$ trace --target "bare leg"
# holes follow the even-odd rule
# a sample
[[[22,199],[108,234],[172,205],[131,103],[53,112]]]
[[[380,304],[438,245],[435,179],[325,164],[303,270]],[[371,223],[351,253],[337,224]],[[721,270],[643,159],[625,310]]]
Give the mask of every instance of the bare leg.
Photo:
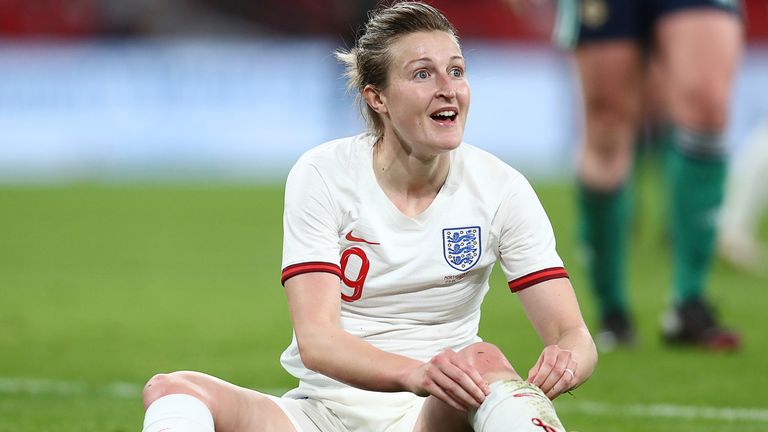
[[[735,350],[741,345],[739,335],[719,326],[705,296],[717,235],[717,215],[723,200],[726,171],[726,155],[723,134],[727,121],[728,104],[732,81],[741,52],[742,31],[739,19],[733,14],[713,9],[685,9],[665,16],[658,22],[655,34],[660,66],[666,79],[670,112],[674,126],[673,145],[668,154],[667,169],[670,227],[673,242],[674,272],[674,305],[664,322],[664,336],[669,343],[702,345],[714,350]]]
[[[657,26],[656,37],[657,53],[662,73],[667,81],[667,99],[673,121],[683,127],[697,131],[712,132],[722,131],[726,127],[729,99],[733,78],[741,56],[743,32],[738,18],[722,11],[702,9],[703,10],[685,10],[663,17]]]
[[[196,372],[183,371],[156,375],[146,384],[143,393],[143,397],[145,408],[164,396],[175,394],[182,394],[189,395],[201,401],[210,411],[213,417],[216,431],[220,432],[237,431],[284,432],[296,432],[291,423],[280,408],[265,395],[255,391],[237,386],[212,376]]]
[[[625,274],[627,242],[631,204],[631,189],[628,183],[634,155],[634,142],[641,122],[646,64],[639,46],[630,40],[589,42],[577,48],[575,53],[583,94],[585,121],[585,136],[579,153],[578,182],[578,200],[580,208],[580,234],[592,290],[598,302],[600,318],[600,331],[595,339],[600,349],[610,350],[617,345],[632,345],[634,338],[627,299]]]
[[[612,41],[586,44],[576,49],[575,53],[583,94],[585,121],[585,135],[579,157],[579,176],[581,181],[592,189],[603,191],[611,191],[621,186],[628,175],[631,167],[633,154],[633,145],[642,112],[642,92],[644,80],[644,63],[641,51],[637,45],[629,41]]]

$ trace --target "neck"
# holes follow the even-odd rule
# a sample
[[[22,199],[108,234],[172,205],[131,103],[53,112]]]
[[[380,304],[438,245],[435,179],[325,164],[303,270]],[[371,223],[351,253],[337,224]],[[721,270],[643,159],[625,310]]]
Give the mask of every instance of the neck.
[[[420,155],[413,152],[411,147],[386,141],[385,137],[377,142],[374,148],[373,167],[375,171],[377,180],[380,185],[387,193],[422,198],[434,198],[437,194],[446,180],[450,166],[450,153],[448,152],[432,155]]]

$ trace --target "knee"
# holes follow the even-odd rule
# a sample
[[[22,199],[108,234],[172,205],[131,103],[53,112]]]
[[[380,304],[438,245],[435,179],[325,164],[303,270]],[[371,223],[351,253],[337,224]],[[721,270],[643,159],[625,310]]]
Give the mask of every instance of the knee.
[[[625,183],[631,172],[633,159],[632,150],[628,147],[608,154],[592,151],[585,149],[579,156],[578,176],[580,182],[587,186],[589,189],[606,192],[612,192],[618,190]]]
[[[638,98],[627,96],[625,91],[617,90],[613,91],[602,91],[584,95],[585,103],[585,113],[588,126],[594,131],[602,135],[616,135],[629,131],[633,132],[640,119],[642,109],[642,105]]]
[[[172,394],[187,394],[195,397],[208,405],[205,390],[195,381],[195,372],[180,371],[154,375],[145,385],[142,392],[142,398],[144,403],[145,409],[156,400],[164,396]]]
[[[588,108],[585,140],[580,153],[579,162],[580,177],[588,184],[598,189],[614,189],[624,181],[630,171],[633,154],[633,145],[636,137],[639,114],[639,108],[631,106],[631,102],[612,101],[594,102],[592,108]]]
[[[496,345],[486,342],[477,342],[459,351],[460,355],[464,356],[467,360],[487,381],[492,382],[501,379],[521,379],[513,367],[502,352]]]
[[[695,130],[712,131],[718,131],[724,128],[727,120],[729,97],[729,87],[727,83],[718,83],[713,77],[705,77],[709,79],[702,79],[687,83],[679,88],[678,100],[672,105],[677,107],[677,120],[682,124]]]

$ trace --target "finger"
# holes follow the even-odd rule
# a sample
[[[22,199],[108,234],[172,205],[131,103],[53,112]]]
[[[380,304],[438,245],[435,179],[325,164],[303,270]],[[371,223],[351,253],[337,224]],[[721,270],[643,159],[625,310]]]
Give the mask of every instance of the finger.
[[[463,362],[455,364],[455,366],[462,376],[452,376],[455,381],[459,382],[466,391],[473,396],[476,401],[480,404],[485,400],[485,397],[490,391],[489,385],[475,368],[468,364]]]
[[[553,400],[563,393],[569,389],[568,384],[564,380],[560,380],[548,391],[544,394],[551,400]]]
[[[554,400],[557,397],[571,389],[574,386],[570,383],[574,382],[572,377],[571,379],[571,375],[568,371],[571,369],[566,369],[566,372],[561,380],[557,382],[553,388],[547,393],[545,393],[547,397]]]
[[[574,373],[568,367],[571,363],[570,352],[564,351],[558,358],[558,360],[552,369],[547,378],[541,387],[542,391],[550,398],[554,398],[566,389],[566,385],[572,381]],[[567,368],[569,372],[565,372]]]
[[[455,357],[452,351],[446,350],[431,360],[430,365],[425,376],[429,382],[439,387],[441,391],[455,402],[465,408],[474,408],[479,407],[480,402],[476,401],[462,386],[460,382],[463,378],[471,387],[475,384],[458,368],[451,361]]]
[[[462,368],[469,376],[472,380],[481,390],[483,394],[483,400],[486,395],[490,393],[490,388],[489,384],[473,366],[467,365],[466,364],[466,368]]]
[[[451,350],[445,350],[433,360],[433,364],[457,385],[460,386],[460,390],[453,387],[453,383],[447,383],[448,387],[443,389],[450,389],[451,393],[469,403],[468,407],[477,407],[485,400],[485,392],[484,387],[489,390],[487,384],[476,369],[460,356]],[[474,400],[469,401],[465,400],[465,394]]]
[[[468,408],[477,408],[483,401],[485,397],[483,391],[475,383],[471,378],[455,365],[447,363],[442,371],[444,375],[443,377],[436,377],[435,381],[450,395],[464,406]]]
[[[529,381],[533,384],[541,388],[544,384],[556,363],[557,357],[552,355],[551,351],[545,350],[542,354],[537,366],[538,366],[535,376]]]
[[[480,404],[458,384],[453,379],[448,376],[443,374],[432,378],[433,382],[440,392],[453,401],[452,406],[457,407],[457,406],[463,411],[478,408]]]
[[[468,410],[466,408],[457,402],[451,397],[442,389],[437,385],[433,383],[432,385],[427,387],[427,389],[431,395],[455,409],[462,412],[466,412]]]
[[[561,379],[571,359],[571,352],[566,350],[558,350],[556,359],[555,358],[545,377],[542,373],[538,378],[542,381],[539,386],[545,393],[549,393]]]
[[[563,374],[561,378],[556,384],[547,396],[551,399],[555,398],[561,394],[566,392],[574,388],[577,382],[576,377],[576,372],[577,364],[575,361],[571,360],[568,365]]]
[[[526,381],[530,383],[533,383],[536,378],[539,372],[543,358],[543,353],[541,354],[537,360],[533,367],[529,370],[528,375]]]
[[[469,389],[466,385],[464,388],[470,391],[481,404],[484,401],[487,394],[491,392],[491,389],[488,383],[478,371],[476,367],[465,360],[461,357],[457,356],[453,363],[473,382]]]

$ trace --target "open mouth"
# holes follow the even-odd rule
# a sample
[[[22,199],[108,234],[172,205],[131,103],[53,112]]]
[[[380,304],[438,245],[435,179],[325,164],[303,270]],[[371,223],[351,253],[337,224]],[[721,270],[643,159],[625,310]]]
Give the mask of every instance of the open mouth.
[[[458,115],[458,111],[451,109],[447,109],[445,110],[441,110],[434,113],[429,116],[434,120],[439,123],[444,125],[451,124],[455,122]]]

